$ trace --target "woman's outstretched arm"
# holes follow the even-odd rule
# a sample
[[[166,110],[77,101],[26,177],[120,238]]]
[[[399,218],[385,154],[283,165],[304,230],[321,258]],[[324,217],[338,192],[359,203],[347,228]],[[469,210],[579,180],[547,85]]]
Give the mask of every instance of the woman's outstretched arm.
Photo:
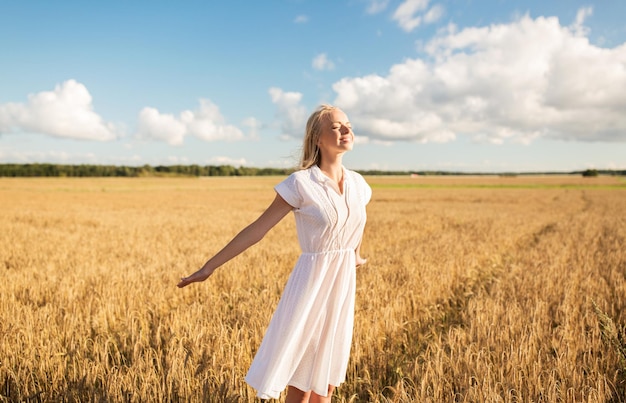
[[[262,239],[268,231],[272,228],[293,209],[278,193],[271,204],[263,213],[260,217],[241,231],[221,250],[214,256],[205,263],[203,267],[188,277],[183,277],[177,286],[180,288],[184,287],[192,283],[206,280],[216,269]]]

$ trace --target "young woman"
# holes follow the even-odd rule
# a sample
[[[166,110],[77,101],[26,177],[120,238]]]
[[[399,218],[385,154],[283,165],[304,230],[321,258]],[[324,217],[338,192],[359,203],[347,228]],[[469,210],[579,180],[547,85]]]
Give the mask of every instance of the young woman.
[[[288,386],[287,402],[330,402],[334,388],[345,380],[352,338],[355,292],[355,269],[367,261],[360,256],[360,246],[366,219],[366,206],[371,196],[371,189],[361,175],[343,167],[342,156],[353,148],[354,134],[346,114],[338,108],[323,104],[308,119],[299,169],[275,187],[276,198],[261,216],[237,235],[199,270],[188,277],[182,278],[178,286],[182,288],[194,282],[204,281],[220,266],[262,239],[266,233],[292,210],[295,217],[299,242],[302,252],[290,276],[263,340],[246,377],[246,381],[257,390],[258,396],[265,399],[277,397]]]

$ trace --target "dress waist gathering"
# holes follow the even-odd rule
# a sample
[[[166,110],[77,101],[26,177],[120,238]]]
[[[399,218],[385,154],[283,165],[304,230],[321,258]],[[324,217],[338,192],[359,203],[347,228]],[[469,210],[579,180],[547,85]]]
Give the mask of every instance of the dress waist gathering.
[[[355,253],[355,249],[353,248],[346,248],[344,249],[334,249],[324,250],[312,252],[303,252],[302,251],[301,256],[313,256],[317,255],[334,254],[338,254],[350,252]]]

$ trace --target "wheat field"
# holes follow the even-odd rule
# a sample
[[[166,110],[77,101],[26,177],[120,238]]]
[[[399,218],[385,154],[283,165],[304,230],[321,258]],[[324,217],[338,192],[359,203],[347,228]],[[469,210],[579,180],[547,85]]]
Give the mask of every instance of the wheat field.
[[[567,176],[492,177],[367,177],[373,189],[362,251],[369,263],[359,269],[354,340],[346,382],[334,393],[334,402],[626,402],[626,181],[616,177],[587,178]],[[207,282],[177,290],[177,279],[194,271],[270,204],[278,178],[0,178],[0,268],[3,273],[0,298],[0,401],[215,402],[255,402],[254,392],[243,379],[299,252],[293,218],[289,216],[256,245],[218,270]]]

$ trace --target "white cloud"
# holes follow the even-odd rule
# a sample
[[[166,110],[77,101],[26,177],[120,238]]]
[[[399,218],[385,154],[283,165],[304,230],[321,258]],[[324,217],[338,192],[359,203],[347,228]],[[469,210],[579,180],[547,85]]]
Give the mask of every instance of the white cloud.
[[[421,16],[416,16],[415,14],[427,8],[429,0],[405,0],[396,10],[392,18],[397,21],[400,27],[408,33],[421,24]]]
[[[177,118],[170,114],[161,114],[157,109],[149,107],[144,107],[139,115],[138,122],[138,137],[142,139],[149,139],[165,141],[172,145],[179,145],[183,143],[184,137],[186,130],[185,125]]]
[[[186,125],[188,133],[206,141],[227,140],[242,140],[244,136],[241,130],[235,126],[227,124],[218,107],[209,100],[200,99],[200,108],[195,111],[185,111],[181,113],[181,121]]]
[[[28,163],[45,161],[49,163],[67,163],[70,161],[74,162],[75,160],[70,154],[64,151],[49,150],[47,151],[25,151],[9,149],[4,149],[0,148],[0,160],[4,163]]]
[[[297,24],[302,24],[308,22],[308,16],[304,15],[300,15],[296,16],[293,22]]]
[[[263,166],[276,167],[293,168],[296,163],[297,165],[298,161],[296,157],[293,159],[286,158],[274,160],[268,160]]]
[[[98,114],[93,111],[92,98],[86,87],[82,84],[74,80],[68,80],[56,86],[53,91],[46,91],[29,95],[26,103],[8,103],[0,105],[0,133],[9,133],[30,132],[50,135],[56,137],[87,140],[109,141],[121,136],[121,130],[111,123],[105,122]]]
[[[258,134],[259,130],[263,128],[263,126],[262,122],[257,119],[253,117],[250,117],[246,119],[241,123],[243,127],[244,126],[247,127],[249,131],[247,136],[251,139],[258,139]]]
[[[139,115],[137,137],[141,139],[148,139],[164,141],[172,145],[179,145],[183,143],[185,135],[193,135],[205,141],[225,140],[230,141],[243,140],[245,137],[241,130],[235,126],[227,124],[218,107],[209,100],[201,99],[199,108],[193,111],[185,110],[177,117],[173,115],[160,113],[157,109],[150,107],[143,108]]]
[[[585,19],[593,14],[593,7],[585,7],[587,8],[582,8],[578,10],[575,22],[571,26],[572,31],[578,36],[585,36],[589,34],[589,28],[584,25]]]
[[[500,143],[507,141],[527,143],[539,137],[558,139],[596,141],[626,141],[626,69],[626,43],[614,48],[600,48],[591,44],[586,36],[580,36],[582,22],[590,11],[581,11],[573,27],[562,27],[557,18],[533,18],[525,16],[514,22],[479,28],[445,29],[423,46],[426,59],[410,59],[392,67],[386,76],[372,75],[354,78],[345,78],[334,84],[333,88],[337,94],[335,103],[347,112],[360,129],[360,134],[383,140],[406,140],[426,142],[453,140],[457,135],[468,135],[477,141]]]
[[[332,61],[328,59],[327,55],[324,53],[322,53],[316,56],[315,56],[312,62],[312,67],[317,70],[323,71],[324,70],[333,70],[335,66],[333,62]]]
[[[423,18],[424,23],[430,24],[438,21],[444,15],[445,11],[444,7],[438,4],[436,4],[428,10],[425,14]]]
[[[387,8],[389,1],[390,0],[370,0],[368,5],[365,11],[369,14],[377,14],[383,11]]]
[[[189,164],[190,162],[189,158],[187,157],[173,156],[168,156],[167,155],[166,160],[168,164],[178,165],[183,164]]]
[[[241,158],[237,159],[224,156],[217,156],[210,159],[208,160],[209,164],[216,165],[228,165],[237,167],[242,166],[247,166],[249,165],[246,159],[245,158]]]
[[[406,0],[398,6],[392,17],[405,32],[410,32],[423,23],[429,24],[438,21],[443,16],[444,12],[443,6],[436,4],[427,10],[429,2],[429,0]]]
[[[302,94],[297,92],[286,92],[279,88],[273,87],[268,90],[273,102],[277,106],[276,117],[280,124],[281,128],[281,135],[284,139],[301,138],[304,132],[307,118],[307,109],[301,104]]]
[[[21,150],[13,148],[4,148],[0,147],[0,160],[4,163],[18,163],[22,164],[31,163],[35,163],[78,164],[106,164],[129,165],[136,165],[142,161],[141,157],[135,155],[127,157],[116,154],[112,154],[104,156],[96,154],[92,152],[84,152],[49,149],[45,151]]]

